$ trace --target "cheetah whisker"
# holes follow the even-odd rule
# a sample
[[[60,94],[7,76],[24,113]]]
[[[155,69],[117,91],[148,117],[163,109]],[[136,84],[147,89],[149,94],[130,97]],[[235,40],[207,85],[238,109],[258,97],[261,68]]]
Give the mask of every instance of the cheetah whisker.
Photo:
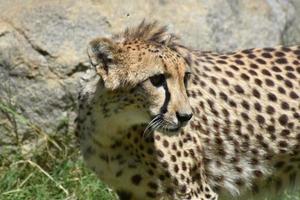
[[[148,124],[145,129],[143,134],[144,136],[149,132],[153,130],[153,126],[157,123],[159,122],[157,121],[161,119],[161,115],[158,115],[152,119]]]
[[[159,117],[159,115],[158,115],[155,117],[149,122],[144,131],[144,134],[151,126],[153,122],[154,124],[155,120],[157,120]]]
[[[156,124],[155,122],[151,128],[151,130],[155,130],[159,128],[161,125],[163,121],[164,120],[160,118],[157,122],[156,120]]]
[[[162,117],[161,119],[160,117],[156,122],[152,124],[152,125],[149,129],[148,133],[150,133],[159,128],[160,128],[163,121]]]

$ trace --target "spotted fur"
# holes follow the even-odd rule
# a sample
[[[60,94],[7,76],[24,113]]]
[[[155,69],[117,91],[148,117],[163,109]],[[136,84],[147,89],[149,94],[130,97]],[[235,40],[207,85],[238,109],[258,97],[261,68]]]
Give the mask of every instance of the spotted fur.
[[[137,27],[126,31],[109,39],[96,39],[91,42],[88,50],[93,67],[83,79],[83,87],[79,99],[78,132],[84,158],[88,166],[109,186],[115,190],[121,200],[138,199],[189,199],[206,200],[231,199],[238,196],[242,199],[247,199],[253,196],[260,197],[270,194],[276,194],[287,186],[299,186],[300,176],[300,46],[251,49],[222,54],[209,52],[193,51],[181,45],[177,37],[166,32],[165,28],[153,23],[148,24],[144,22]],[[194,117],[190,119],[189,114],[192,110]],[[161,83],[163,73],[167,78]],[[191,72],[191,78],[186,78]]]

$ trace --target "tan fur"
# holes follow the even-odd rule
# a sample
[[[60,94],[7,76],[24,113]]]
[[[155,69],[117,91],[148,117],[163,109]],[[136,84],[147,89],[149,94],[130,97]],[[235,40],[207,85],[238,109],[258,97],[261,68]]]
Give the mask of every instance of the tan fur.
[[[80,96],[80,105],[78,121],[78,128],[83,155],[89,167],[107,184],[117,192],[121,200],[160,199],[181,200],[185,199],[210,200],[230,199],[241,194],[241,199],[248,199],[254,195],[258,198],[280,191],[290,184],[299,185],[300,143],[300,47],[253,49],[224,54],[219,54],[208,52],[193,51],[181,45],[177,37],[166,32],[165,28],[153,23],[142,22],[139,26],[109,38],[99,38],[91,41],[88,51],[93,68],[84,79],[83,86]],[[189,123],[179,123],[178,113],[189,114],[192,110],[194,115]],[[166,78],[162,85],[154,86],[153,79],[159,74]],[[189,72],[193,73],[186,86],[184,82]],[[172,132],[174,127],[181,130]],[[157,120],[153,116],[163,116]]]

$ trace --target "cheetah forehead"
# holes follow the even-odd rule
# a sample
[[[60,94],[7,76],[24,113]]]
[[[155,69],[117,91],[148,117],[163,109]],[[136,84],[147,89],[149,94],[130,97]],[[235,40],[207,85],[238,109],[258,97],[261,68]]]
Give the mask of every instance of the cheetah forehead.
[[[168,32],[165,26],[159,26],[157,22],[147,23],[144,21],[138,26],[130,29],[126,29],[123,33],[115,35],[112,39],[117,42],[123,53],[121,60],[129,73],[136,77],[136,79],[143,79],[153,75],[162,73],[174,76],[179,76],[183,77],[185,73],[190,71],[189,65],[185,58],[178,49],[178,47],[185,48],[184,46],[179,43],[179,39],[175,35]]]

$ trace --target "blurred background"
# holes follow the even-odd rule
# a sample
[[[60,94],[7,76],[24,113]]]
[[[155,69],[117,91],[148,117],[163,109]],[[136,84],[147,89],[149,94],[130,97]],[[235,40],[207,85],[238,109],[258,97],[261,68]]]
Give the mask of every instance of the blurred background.
[[[83,166],[73,133],[76,114],[76,101],[79,88],[79,78],[89,66],[86,50],[87,43],[92,39],[99,36],[106,37],[140,23],[143,19],[150,20],[156,20],[163,25],[167,25],[170,31],[181,37],[183,44],[199,50],[224,52],[247,48],[283,45],[295,45],[300,43],[300,0],[160,0],[26,0],[0,0],[0,199],[94,199],[107,200],[114,199],[114,194],[99,181]],[[285,194],[281,199],[298,200],[300,195]]]

